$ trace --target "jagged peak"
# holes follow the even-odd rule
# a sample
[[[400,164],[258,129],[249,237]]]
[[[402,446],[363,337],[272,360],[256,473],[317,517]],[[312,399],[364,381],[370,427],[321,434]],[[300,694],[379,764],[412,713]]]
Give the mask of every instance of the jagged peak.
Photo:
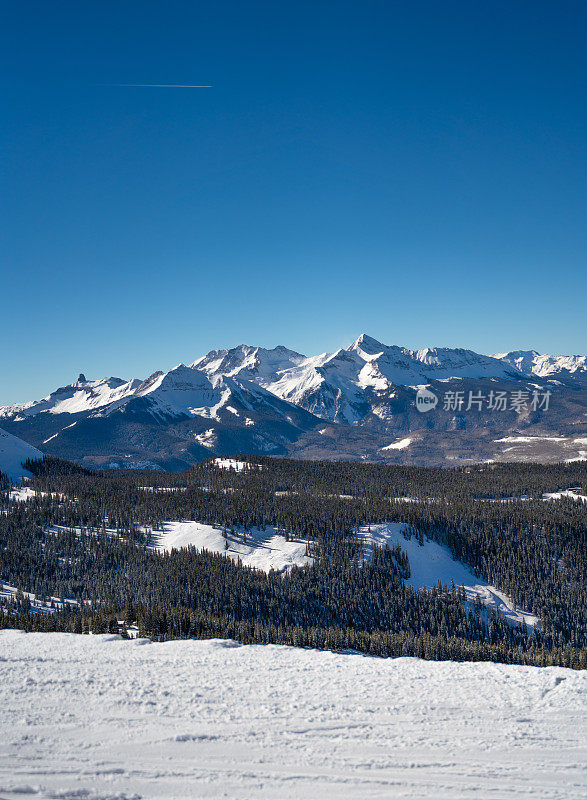
[[[349,351],[356,351],[360,350],[369,355],[374,355],[385,351],[389,347],[373,337],[363,332],[347,349]]]

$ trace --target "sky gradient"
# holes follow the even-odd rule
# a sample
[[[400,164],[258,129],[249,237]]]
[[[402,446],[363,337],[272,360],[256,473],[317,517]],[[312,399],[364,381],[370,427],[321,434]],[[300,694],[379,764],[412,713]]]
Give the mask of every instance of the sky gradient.
[[[0,42],[1,146],[0,331],[3,341],[0,404],[39,398],[78,375],[136,377],[192,360],[212,348],[247,343],[271,347],[280,343],[310,354],[336,349],[364,331],[391,345],[468,347],[486,353],[524,347],[557,354],[582,353],[586,350],[587,126],[585,29],[587,8],[584,3],[315,2],[31,2],[3,3]],[[212,88],[166,88],[122,84],[198,84]]]

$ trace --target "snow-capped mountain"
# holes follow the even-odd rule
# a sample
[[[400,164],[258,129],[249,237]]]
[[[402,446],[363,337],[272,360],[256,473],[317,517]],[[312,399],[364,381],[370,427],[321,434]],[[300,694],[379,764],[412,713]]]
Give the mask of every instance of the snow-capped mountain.
[[[6,475],[13,481],[19,481],[22,477],[30,475],[21,465],[29,459],[34,460],[41,458],[43,454],[36,448],[24,441],[0,429],[0,471]]]
[[[494,353],[493,358],[498,359],[510,364],[526,374],[533,374],[542,378],[572,378],[587,383],[587,357],[578,355],[566,356],[541,355],[536,350],[517,350],[504,353]]]
[[[289,445],[318,422],[310,413],[270,393],[259,383],[246,379],[253,366],[250,357],[241,370],[243,377],[237,378],[180,364],[167,372],[157,371],[145,380],[124,381],[117,378],[94,381],[79,380],[54,392],[42,400],[0,408],[1,423],[12,432],[18,432],[50,453],[75,460],[86,457],[90,465],[127,466],[182,468],[211,454],[229,454],[236,452],[285,453]]]
[[[126,382],[120,378],[109,377],[93,381],[87,381],[84,375],[80,374],[78,380],[66,386],[59,388],[46,397],[40,400],[0,407],[0,419],[7,418],[18,420],[44,412],[52,414],[76,414],[94,410],[109,405],[132,395],[141,382],[137,380]]]
[[[158,371],[144,380],[112,378],[88,381],[82,373],[76,382],[56,390],[43,399],[0,408],[0,424],[7,430],[49,453],[96,466],[157,466],[180,469],[205,457],[243,453],[294,454],[315,458],[359,458],[407,463],[440,463],[444,458],[474,460],[510,452],[520,458],[518,443],[533,432],[549,445],[552,458],[581,458],[587,435],[583,378],[587,375],[585,356],[553,357],[522,351],[486,356],[467,349],[431,348],[416,350],[383,343],[363,333],[348,347],[310,357],[281,346],[269,349],[245,345],[212,351],[188,365],[180,364],[166,372]],[[491,391],[532,393],[537,387],[554,393],[555,399],[546,415],[539,409],[499,413],[455,413],[441,407],[426,417],[416,411],[415,399],[418,388],[426,385],[440,396],[444,392]],[[516,446],[495,445],[515,439]]]
[[[516,367],[497,359],[461,349],[433,348],[422,350],[409,350],[402,347],[386,345],[363,333],[348,348],[308,358],[279,347],[281,352],[275,355],[275,351],[263,351],[261,368],[250,370],[243,366],[237,366],[236,348],[223,358],[216,357],[217,350],[193,363],[196,368],[204,368],[208,374],[225,375],[246,373],[248,378],[255,381],[280,398],[302,407],[319,417],[327,420],[355,424],[368,414],[371,407],[370,396],[392,391],[394,386],[417,386],[427,384],[434,380],[448,380],[454,378],[474,378],[519,379],[523,377]],[[258,362],[259,358],[252,354],[249,357]],[[243,364],[243,359],[238,359],[238,364]]]
[[[193,362],[190,366],[198,369],[209,375],[224,375],[249,380],[255,380],[260,383],[267,378],[274,380],[276,375],[305,361],[306,356],[288,349],[281,345],[271,349],[247,346],[243,344],[231,349],[214,350]]]

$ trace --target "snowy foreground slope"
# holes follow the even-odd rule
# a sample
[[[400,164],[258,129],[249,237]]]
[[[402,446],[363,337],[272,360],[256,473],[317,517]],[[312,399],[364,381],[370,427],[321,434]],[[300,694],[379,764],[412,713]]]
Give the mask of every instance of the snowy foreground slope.
[[[0,797],[74,800],[148,798],[366,798],[551,798],[570,800],[586,797],[584,725],[587,690],[587,673],[558,668],[539,668],[480,663],[427,662],[412,658],[386,659],[275,646],[241,646],[229,641],[177,641],[154,645],[145,640],[124,641],[116,637],[0,631]]]

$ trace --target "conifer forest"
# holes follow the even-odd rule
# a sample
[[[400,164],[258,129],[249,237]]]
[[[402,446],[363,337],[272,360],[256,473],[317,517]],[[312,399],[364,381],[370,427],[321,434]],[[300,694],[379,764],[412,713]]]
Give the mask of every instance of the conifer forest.
[[[16,591],[1,594],[0,627],[85,633],[122,632],[136,626],[139,635],[162,641],[174,638],[232,638],[244,643],[277,643],[331,650],[356,650],[380,656],[413,655],[426,658],[587,667],[586,511],[587,473],[586,464],[489,464],[450,469],[371,465],[366,463],[303,461],[244,455],[221,466],[211,459],[180,473],[124,470],[92,471],[53,457],[25,464],[31,475],[24,494],[14,490],[6,476],[0,476],[0,582]],[[466,602],[462,588],[440,583],[426,590],[409,587],[410,563],[401,545],[375,548],[367,559],[358,532],[361,527],[391,522],[402,523],[405,540],[433,541],[541,621],[532,628],[514,624],[477,603]],[[250,530],[272,526],[286,537],[306,541],[307,564],[278,572],[251,568],[220,554],[190,547],[160,553],[151,543],[167,521],[193,520],[220,528],[226,536],[246,538]]]

